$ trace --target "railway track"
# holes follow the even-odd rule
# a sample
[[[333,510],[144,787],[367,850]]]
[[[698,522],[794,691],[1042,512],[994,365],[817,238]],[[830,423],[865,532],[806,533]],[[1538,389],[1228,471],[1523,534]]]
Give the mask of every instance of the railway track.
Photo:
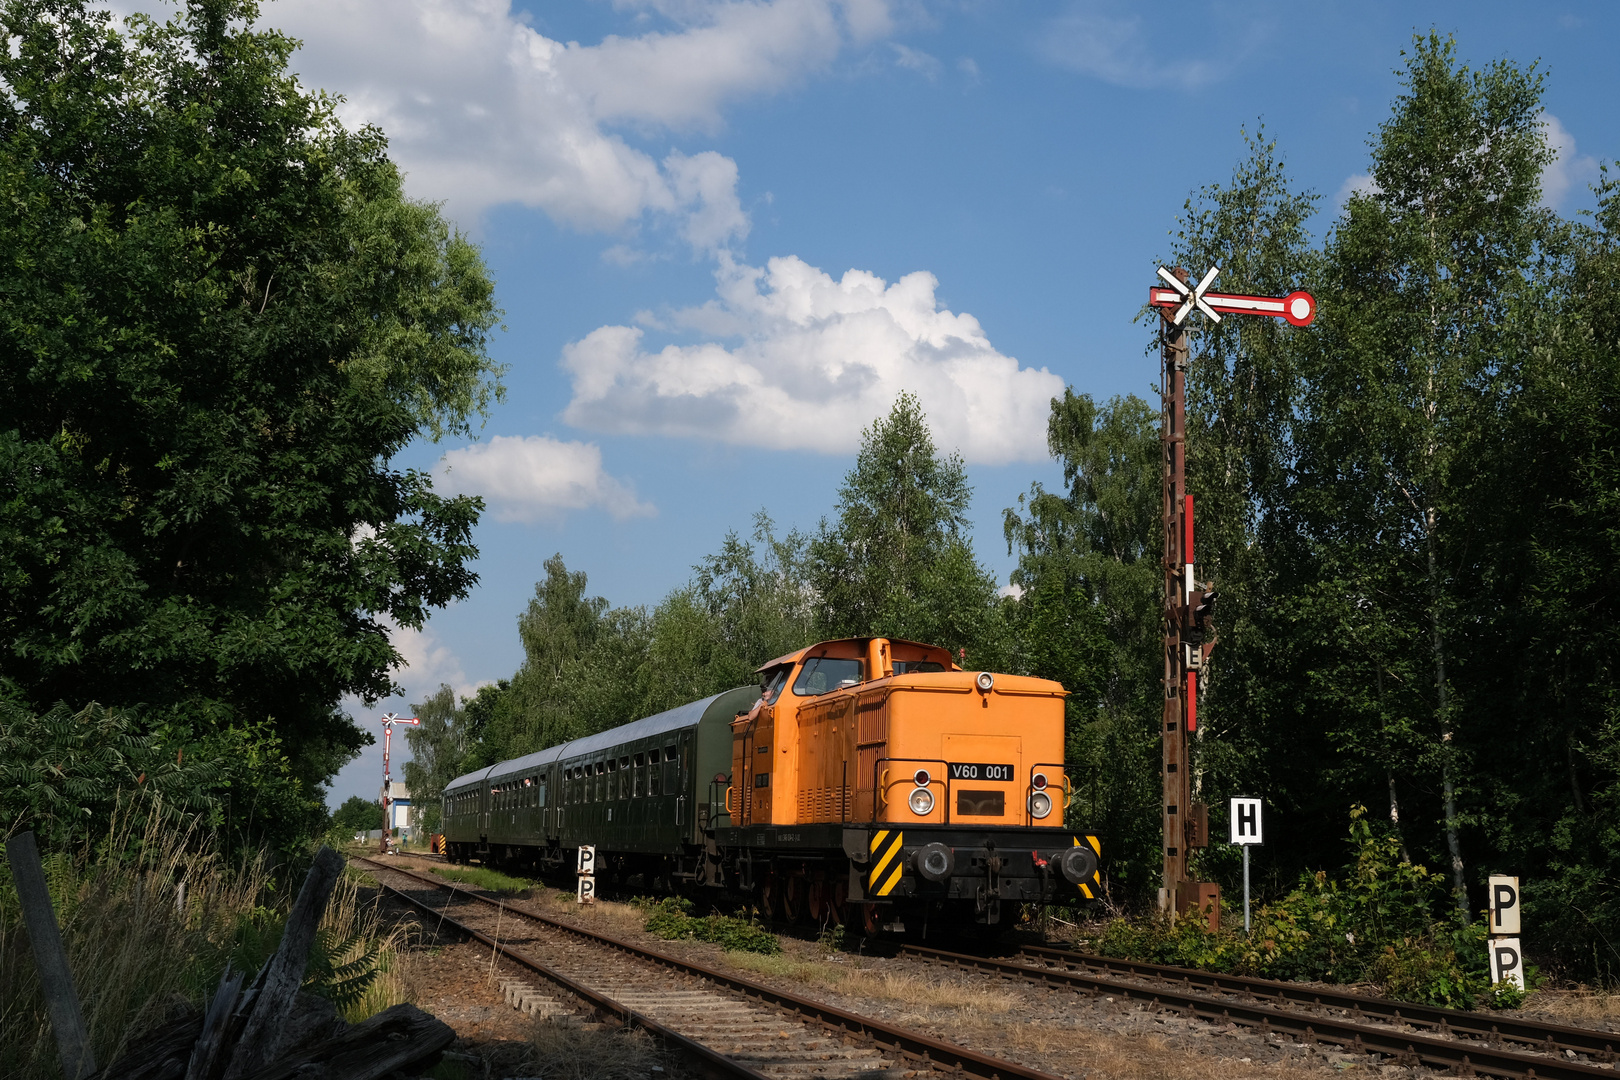
[[[1558,1080],[1616,1076],[1615,1034],[1517,1019],[1497,1014],[1476,1014],[1279,982],[1082,955],[1061,949],[1026,947],[1014,958],[994,959],[908,944],[899,948],[902,955],[1096,996],[1104,993],[1125,1002],[1255,1029],[1265,1035],[1287,1036],[1308,1044],[1328,1044],[1353,1053],[1385,1055],[1393,1063],[1446,1069],[1458,1074]]]
[[[539,986],[510,980],[504,988],[509,1002],[537,1015],[564,1018],[591,1013],[644,1029],[687,1059],[699,1074],[714,1080],[899,1080],[931,1076],[993,1080],[1062,1080],[1055,1075],[932,1038],[928,1035],[862,1016],[545,916],[523,905],[494,900],[442,880],[352,855],[388,893],[423,913],[424,923],[446,925],[487,945],[535,976]]]

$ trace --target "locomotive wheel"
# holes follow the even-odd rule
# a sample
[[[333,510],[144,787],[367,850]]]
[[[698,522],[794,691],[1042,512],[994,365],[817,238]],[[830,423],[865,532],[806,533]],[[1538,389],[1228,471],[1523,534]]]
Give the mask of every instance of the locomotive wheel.
[[[810,916],[813,921],[819,924],[824,924],[831,919],[830,889],[823,877],[820,876],[810,884],[808,901]]]
[[[865,932],[868,937],[876,937],[880,932],[881,921],[879,916],[880,906],[873,903],[864,903],[862,907],[862,921]]]
[[[831,885],[829,909],[832,921],[838,925],[846,925],[850,919],[850,914],[848,900],[848,884],[845,878],[841,877]]]
[[[808,892],[810,887],[806,878],[801,875],[788,877],[784,894],[784,912],[788,921],[797,923],[806,921],[809,914]]]
[[[761,915],[766,919],[772,921],[780,921],[781,915],[781,881],[773,871],[766,879],[761,888],[759,906]]]

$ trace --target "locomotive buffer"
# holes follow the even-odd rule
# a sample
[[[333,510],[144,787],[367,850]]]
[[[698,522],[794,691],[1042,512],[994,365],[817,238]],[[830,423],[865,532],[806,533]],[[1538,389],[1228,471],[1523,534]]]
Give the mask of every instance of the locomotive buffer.
[[[1219,886],[1194,880],[1188,863],[1191,851],[1208,845],[1208,806],[1194,802],[1189,737],[1197,734],[1198,680],[1216,643],[1212,615],[1217,593],[1195,579],[1193,496],[1186,490],[1186,377],[1190,352],[1186,324],[1193,312],[1218,325],[1224,313],[1281,317],[1294,326],[1306,327],[1315,319],[1316,303],[1310,294],[1299,290],[1280,298],[1209,292],[1220,268],[1214,266],[1193,286],[1185,270],[1160,267],[1156,271],[1163,284],[1150,287],[1149,305],[1160,309],[1162,408],[1161,412],[1164,623],[1162,757],[1163,797],[1163,872],[1159,906],[1182,914],[1195,908],[1206,912],[1212,929],[1219,924]]]

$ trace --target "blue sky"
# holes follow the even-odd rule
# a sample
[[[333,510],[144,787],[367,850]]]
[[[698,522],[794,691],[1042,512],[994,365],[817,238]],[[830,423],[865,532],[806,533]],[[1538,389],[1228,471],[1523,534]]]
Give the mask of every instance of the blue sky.
[[[1398,3],[1146,5],[899,0],[627,0],[540,4],[411,0],[279,0],[263,16],[306,43],[293,62],[307,84],[345,95],[344,119],[381,125],[416,197],[434,200],[483,247],[507,317],[491,351],[509,367],[506,396],[476,440],[412,446],[397,464],[436,472],[439,488],[484,494],[489,507],[478,530],[480,586],[418,632],[398,631],[404,697],[350,712],[365,726],[448,683],[463,693],[513,672],[522,660],[515,622],[554,551],[614,605],[654,604],[761,507],[783,528],[811,529],[830,511],[863,429],[905,388],[920,395],[943,447],[963,453],[974,488],[975,549],[1004,582],[1010,566],[999,516],[1032,481],[1058,479],[1043,450],[1046,402],[1067,384],[1098,397],[1150,391],[1149,332],[1133,320],[1189,193],[1227,179],[1259,122],[1277,142],[1298,185],[1320,193],[1319,237],[1367,164],[1367,141],[1389,114],[1403,47],[1431,26],[1456,37],[1460,58],[1477,68],[1502,57],[1546,71],[1546,126],[1561,156],[1544,178],[1545,200],[1567,214],[1589,206],[1598,163],[1618,156],[1620,6]],[[330,801],[379,790],[380,743],[339,774]]]

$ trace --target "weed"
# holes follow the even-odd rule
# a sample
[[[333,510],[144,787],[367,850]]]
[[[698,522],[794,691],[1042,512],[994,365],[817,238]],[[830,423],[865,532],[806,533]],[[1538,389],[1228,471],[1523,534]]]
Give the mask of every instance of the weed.
[[[488,892],[511,895],[528,893],[536,887],[536,881],[514,877],[486,867],[453,868],[436,866],[431,869],[434,874],[452,881],[460,882]]]
[[[691,906],[689,901],[671,897],[650,905],[639,905],[647,914],[645,930],[667,940],[691,939],[719,944],[724,950],[771,954],[780,953],[781,946],[778,938],[753,922],[729,916],[712,915],[697,919],[686,913]]]

